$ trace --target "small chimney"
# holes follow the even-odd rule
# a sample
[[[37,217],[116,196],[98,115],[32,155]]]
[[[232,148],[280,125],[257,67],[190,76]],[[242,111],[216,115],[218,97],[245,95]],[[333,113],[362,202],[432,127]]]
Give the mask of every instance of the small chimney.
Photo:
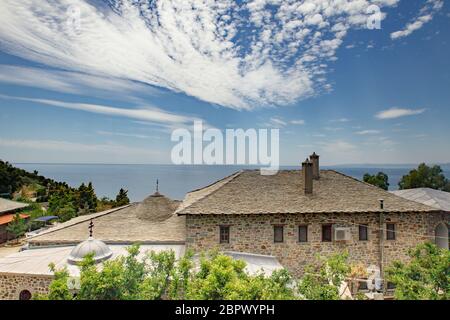
[[[302,164],[302,172],[304,187],[304,192],[306,195],[314,193],[313,192],[313,164],[308,160],[310,159],[306,159]]]
[[[312,161],[313,171],[313,179],[316,180],[320,179],[320,174],[319,159],[319,155],[318,155],[314,152],[310,157],[311,163]]]
[[[383,199],[379,199],[380,207],[381,210],[384,210],[384,200]]]

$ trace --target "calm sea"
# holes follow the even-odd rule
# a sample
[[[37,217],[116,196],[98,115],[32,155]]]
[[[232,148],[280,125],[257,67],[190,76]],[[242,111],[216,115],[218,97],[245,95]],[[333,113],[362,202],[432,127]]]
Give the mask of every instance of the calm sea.
[[[106,196],[113,199],[121,187],[129,190],[130,201],[140,201],[155,191],[156,178],[159,179],[160,192],[174,199],[183,199],[187,192],[210,184],[245,167],[231,166],[188,166],[166,165],[116,165],[94,164],[16,164],[14,165],[29,171],[37,170],[40,174],[58,181],[64,181],[76,188],[83,182],[92,182],[99,197]],[[377,168],[367,168],[323,167],[327,169],[333,169],[361,180],[365,173],[373,174],[382,171],[388,175],[391,189],[395,190],[402,176],[408,173],[413,167]],[[446,176],[450,178],[450,171],[445,171]],[[283,167],[289,169],[295,167]]]

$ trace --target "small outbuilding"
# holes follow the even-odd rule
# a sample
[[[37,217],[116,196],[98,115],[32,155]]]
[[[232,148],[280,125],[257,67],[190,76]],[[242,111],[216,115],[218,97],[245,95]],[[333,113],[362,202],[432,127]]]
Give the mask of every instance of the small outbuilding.
[[[15,214],[19,211],[29,206],[27,203],[23,203],[6,199],[0,198],[0,243],[6,242],[9,237],[8,233],[6,229],[9,223],[11,223],[14,219]],[[29,218],[29,216],[25,214],[20,214],[20,218],[25,219]]]

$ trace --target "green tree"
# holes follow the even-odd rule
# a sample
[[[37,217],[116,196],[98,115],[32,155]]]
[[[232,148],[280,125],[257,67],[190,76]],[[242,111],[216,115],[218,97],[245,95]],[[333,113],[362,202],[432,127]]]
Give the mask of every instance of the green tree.
[[[116,197],[115,202],[115,206],[117,207],[126,205],[130,203],[130,199],[128,197],[128,190],[124,190],[122,187],[119,191],[118,195]]]
[[[138,299],[291,299],[295,297],[291,284],[292,280],[285,270],[274,272],[271,277],[266,277],[261,274],[252,276],[245,272],[245,263],[221,254],[214,253],[201,259],[199,272],[194,270],[194,262],[191,251],[176,262],[174,251],[151,252],[145,259],[138,258],[139,246],[135,245],[128,249],[128,255],[104,262],[103,267],[98,269],[91,255],[87,256],[81,264],[80,285],[76,297],[72,296],[67,283],[69,276],[66,270],[55,271],[55,280],[51,283],[48,295],[37,295],[35,299],[121,300]]]
[[[33,300],[72,300],[74,297],[69,288],[70,277],[67,268],[63,268],[62,270],[57,270],[53,263],[49,265],[50,270],[54,273],[54,279],[49,286],[49,292],[47,295],[41,294],[37,294],[32,297]]]
[[[385,173],[381,172],[379,172],[379,173],[375,175],[371,175],[367,172],[363,177],[363,181],[367,183],[371,184],[385,190],[388,190],[389,186],[388,177]]]
[[[408,175],[403,176],[399,183],[399,187],[402,191],[403,189],[422,188],[430,188],[438,190],[446,191],[450,191],[450,182],[445,176],[440,166],[436,165],[432,166],[433,167],[428,166],[424,163],[421,163],[418,168],[410,171]]]
[[[95,191],[91,182],[90,181],[87,187],[83,182],[80,186],[77,191],[77,203],[78,201],[77,207],[83,211],[85,213],[96,212],[97,206],[97,202],[98,200]]]
[[[55,193],[51,196],[49,200],[49,204],[48,213],[59,217],[60,222],[64,222],[69,220],[77,216],[77,210],[76,205],[75,207],[76,202],[72,193],[68,193],[61,191],[62,192]]]
[[[395,297],[399,300],[450,300],[450,251],[445,249],[441,249],[430,243],[426,243],[418,246],[409,252],[411,259],[407,264],[398,261],[394,262],[390,268],[386,270],[387,279],[395,285]]]
[[[341,284],[351,272],[351,268],[347,262],[348,254],[344,253],[342,254],[336,254],[326,259],[322,258],[318,259],[318,263],[308,266],[303,276],[299,281],[298,288],[299,286],[299,292],[306,300],[340,300],[339,292],[339,288]]]
[[[196,273],[192,277],[186,292],[186,299],[215,300],[256,300],[279,299],[295,299],[294,289],[288,284],[292,284],[292,280],[286,270],[274,272],[271,277],[266,277],[261,273],[254,276],[249,275],[245,270],[246,265],[244,261],[234,259],[225,255],[214,252],[207,256],[203,256],[200,260],[200,270]]]
[[[13,235],[14,239],[16,239],[24,235],[28,228],[28,226],[24,218],[22,218],[17,212],[14,217],[12,221],[7,225],[6,230],[8,233]]]

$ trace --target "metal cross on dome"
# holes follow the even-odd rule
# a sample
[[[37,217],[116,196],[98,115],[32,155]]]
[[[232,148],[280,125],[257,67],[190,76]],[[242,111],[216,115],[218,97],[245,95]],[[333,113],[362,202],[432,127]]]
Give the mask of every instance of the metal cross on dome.
[[[94,224],[92,219],[91,218],[89,225],[89,233],[90,237],[93,237],[93,230]]]

